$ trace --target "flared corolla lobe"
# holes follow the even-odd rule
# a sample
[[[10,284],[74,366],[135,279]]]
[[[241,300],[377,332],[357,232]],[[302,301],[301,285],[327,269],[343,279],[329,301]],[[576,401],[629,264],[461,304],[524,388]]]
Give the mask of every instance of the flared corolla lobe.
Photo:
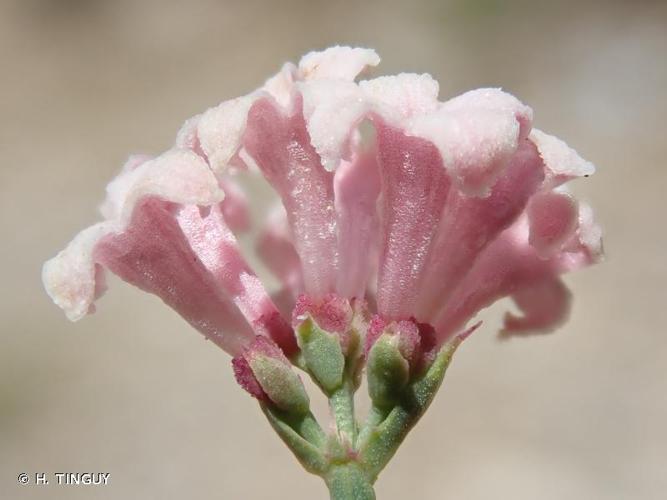
[[[82,232],[71,245],[43,268],[46,289],[72,320],[87,314],[104,288],[103,269],[159,296],[198,329],[233,354],[239,354],[257,335],[272,339],[288,355],[298,350],[289,320],[297,305],[314,321],[329,321],[320,304],[336,305],[337,312],[363,300],[385,326],[390,339],[410,339],[411,325],[427,325],[436,347],[462,331],[479,310],[504,297],[512,297],[521,313],[506,315],[505,334],[551,330],[562,322],[569,311],[571,296],[559,275],[597,262],[601,256],[600,232],[589,207],[577,201],[562,184],[593,173],[594,167],[563,142],[532,127],[533,110],[501,89],[480,89],[440,102],[438,83],[428,74],[402,74],[357,81],[360,74],[380,61],[374,50],[335,47],[305,55],[298,65],[288,63],[255,92],[225,102],[188,120],[178,134],[175,148],[153,160],[135,156],[109,188],[102,222]],[[242,256],[234,234],[252,228],[248,200],[235,176],[240,169],[267,179],[283,206],[263,222],[256,246],[260,257],[282,286],[271,296]],[[417,329],[421,343],[427,337],[425,326]],[[411,364],[405,341],[400,354]]]
[[[95,297],[95,265],[93,254],[96,243],[107,234],[114,231],[122,231],[130,224],[136,207],[142,205],[142,201],[160,198],[169,203],[209,205],[221,201],[224,195],[206,164],[190,152],[182,151],[171,151],[153,160],[142,156],[131,157],[123,168],[121,174],[107,186],[107,198],[100,208],[107,220],[82,231],[56,259],[50,261],[44,266],[43,277],[47,290],[57,304],[62,307],[70,319],[77,320],[89,312]]]

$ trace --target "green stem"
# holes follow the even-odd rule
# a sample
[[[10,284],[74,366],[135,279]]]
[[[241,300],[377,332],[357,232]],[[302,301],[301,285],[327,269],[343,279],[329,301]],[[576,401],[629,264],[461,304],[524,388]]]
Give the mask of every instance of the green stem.
[[[357,434],[357,426],[354,408],[354,389],[350,380],[346,377],[341,386],[333,391],[329,397],[329,404],[336,423],[337,430],[340,438],[347,442],[350,447],[354,445]]]
[[[375,495],[372,484],[367,476],[356,462],[348,462],[348,463],[332,466],[324,478],[330,493],[331,500],[375,500]]]

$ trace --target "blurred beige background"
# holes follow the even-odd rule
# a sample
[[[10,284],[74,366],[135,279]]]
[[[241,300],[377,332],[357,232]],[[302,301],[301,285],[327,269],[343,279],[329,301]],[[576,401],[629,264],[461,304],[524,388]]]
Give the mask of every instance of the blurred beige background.
[[[94,220],[106,184],[130,152],[156,153],[169,147],[182,120],[220,101],[250,91],[287,60],[296,60],[306,51],[338,43],[372,46],[384,57],[378,73],[405,71],[431,72],[440,82],[442,98],[479,86],[501,86],[535,108],[536,125],[563,138],[598,166],[598,173],[574,189],[593,204],[606,231],[607,263],[568,278],[577,296],[571,321],[555,335],[500,343],[493,338],[500,308],[488,312],[486,326],[460,349],[439,397],[376,484],[379,499],[661,499],[667,490],[667,292],[666,235],[667,5],[663,2],[544,2],[485,0],[437,2],[339,2],[170,1],[2,0],[0,7],[0,219],[2,239],[0,246],[0,499],[49,499],[326,498],[320,479],[306,475],[271,431],[253,401],[233,383],[228,357],[204,340],[157,300],[115,280],[95,315],[71,325],[42,292],[39,267],[80,229]],[[63,471],[110,471],[111,487],[19,486],[18,473]]]

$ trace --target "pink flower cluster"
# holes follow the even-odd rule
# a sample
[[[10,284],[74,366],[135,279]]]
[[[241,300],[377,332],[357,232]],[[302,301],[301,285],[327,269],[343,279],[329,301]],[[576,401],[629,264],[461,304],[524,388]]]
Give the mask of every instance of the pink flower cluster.
[[[354,81],[365,68],[379,64],[377,53],[367,49],[336,47],[305,55],[297,66],[289,63],[256,92],[223,103],[185,122],[172,149],[155,158],[133,156],[109,186],[101,210],[105,220],[82,231],[66,248],[44,266],[43,277],[47,292],[73,321],[93,311],[95,301],[104,292],[104,269],[159,297],[208,338],[236,356],[258,335],[272,338],[289,355],[296,350],[290,315],[298,299],[313,304],[343,299],[364,299],[385,324],[410,320],[432,327],[437,345],[461,330],[478,311],[504,296],[512,296],[522,315],[506,315],[504,327],[508,334],[553,329],[567,316],[571,296],[559,275],[595,263],[601,256],[600,229],[595,225],[590,208],[576,201],[562,185],[569,180],[592,174],[595,168],[558,139],[532,128],[532,110],[500,89],[477,89],[443,102],[438,100],[438,84],[429,75],[405,74]],[[283,285],[272,296],[245,260],[236,236],[252,227],[247,199],[235,176],[261,173],[282,201],[282,209],[267,219],[257,239],[257,253]]]

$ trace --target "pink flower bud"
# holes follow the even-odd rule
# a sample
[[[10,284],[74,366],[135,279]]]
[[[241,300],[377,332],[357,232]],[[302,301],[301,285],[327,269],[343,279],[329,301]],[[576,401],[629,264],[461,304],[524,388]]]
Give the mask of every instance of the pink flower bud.
[[[305,414],[309,407],[309,400],[300,377],[296,374],[291,364],[282,351],[275,343],[263,336],[257,336],[251,344],[243,349],[243,353],[232,360],[233,370],[237,381],[241,387],[254,397],[263,402],[275,405],[278,409],[292,413]]]

